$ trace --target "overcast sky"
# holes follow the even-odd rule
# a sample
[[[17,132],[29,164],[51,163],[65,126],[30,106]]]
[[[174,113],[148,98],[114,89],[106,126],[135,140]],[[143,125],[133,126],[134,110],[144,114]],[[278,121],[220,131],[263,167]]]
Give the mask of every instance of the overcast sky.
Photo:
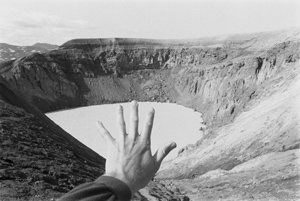
[[[42,42],[60,45],[69,40],[75,38],[101,38],[112,37],[149,38],[171,39],[198,38],[206,36],[215,36],[234,33],[243,33],[267,31],[272,30],[283,29],[296,26],[300,27],[300,0],[294,0],[192,0],[134,0],[26,0],[0,0],[0,42],[16,45],[31,45],[37,42]]]

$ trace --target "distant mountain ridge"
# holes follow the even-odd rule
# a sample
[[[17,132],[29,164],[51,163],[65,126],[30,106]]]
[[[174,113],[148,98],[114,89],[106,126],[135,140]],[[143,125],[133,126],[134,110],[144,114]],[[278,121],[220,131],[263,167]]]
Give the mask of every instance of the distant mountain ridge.
[[[51,44],[43,43],[35,43],[34,45],[30,46],[20,46],[12,45],[5,43],[0,43],[0,62],[13,60],[16,59],[31,55],[31,54],[36,53],[45,53],[52,50],[56,49],[60,46]]]
[[[46,49],[49,51],[56,49],[60,46],[52,44],[44,43],[38,43],[40,42],[36,43],[33,45],[31,46],[34,47]]]

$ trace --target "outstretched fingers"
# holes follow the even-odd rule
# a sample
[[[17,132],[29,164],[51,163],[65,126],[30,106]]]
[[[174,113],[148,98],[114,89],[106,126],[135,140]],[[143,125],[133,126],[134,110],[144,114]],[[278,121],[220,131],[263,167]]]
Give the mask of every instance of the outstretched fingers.
[[[97,121],[96,125],[98,129],[98,130],[102,137],[106,142],[107,144],[109,143],[113,143],[114,141],[114,139],[104,126],[102,123],[102,122]]]
[[[158,149],[154,156],[155,159],[158,165],[158,169],[160,165],[165,157],[177,146],[175,142],[170,142],[166,144],[165,145]]]

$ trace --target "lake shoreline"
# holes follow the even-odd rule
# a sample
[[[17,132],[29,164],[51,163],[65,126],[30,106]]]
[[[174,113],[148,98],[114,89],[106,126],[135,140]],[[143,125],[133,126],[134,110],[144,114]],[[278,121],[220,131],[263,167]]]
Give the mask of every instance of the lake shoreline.
[[[147,102],[139,102],[140,127],[144,119],[144,116],[148,110],[152,107],[156,110],[156,116],[154,121],[154,125],[152,139],[152,151],[155,152],[157,148],[161,145],[160,142],[175,141],[178,146],[165,160],[170,160],[176,157],[179,150],[191,144],[195,144],[203,135],[202,128],[206,126],[203,123],[202,114],[194,110],[175,103]],[[114,135],[115,131],[115,113],[116,105],[122,105],[124,108],[124,112],[125,122],[129,117],[129,108],[130,102],[123,103],[107,104],[102,105],[84,106],[84,107],[69,109],[46,113],[47,116],[69,133],[74,137],[95,151],[104,158],[106,154],[106,145],[104,145],[102,140],[97,132],[95,125],[95,121],[102,121],[108,130]],[[82,133],[89,133],[88,137]]]

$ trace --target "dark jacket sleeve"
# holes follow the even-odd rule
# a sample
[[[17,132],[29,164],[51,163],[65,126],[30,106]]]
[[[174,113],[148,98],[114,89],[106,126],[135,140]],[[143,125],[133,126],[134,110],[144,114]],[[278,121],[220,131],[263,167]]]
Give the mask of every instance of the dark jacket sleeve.
[[[75,188],[69,192],[59,199],[56,201],[112,201],[116,201],[114,200],[123,201],[129,201],[131,198],[131,192],[128,186],[123,182],[115,178],[107,176],[100,176],[96,181],[88,183],[86,183]]]

